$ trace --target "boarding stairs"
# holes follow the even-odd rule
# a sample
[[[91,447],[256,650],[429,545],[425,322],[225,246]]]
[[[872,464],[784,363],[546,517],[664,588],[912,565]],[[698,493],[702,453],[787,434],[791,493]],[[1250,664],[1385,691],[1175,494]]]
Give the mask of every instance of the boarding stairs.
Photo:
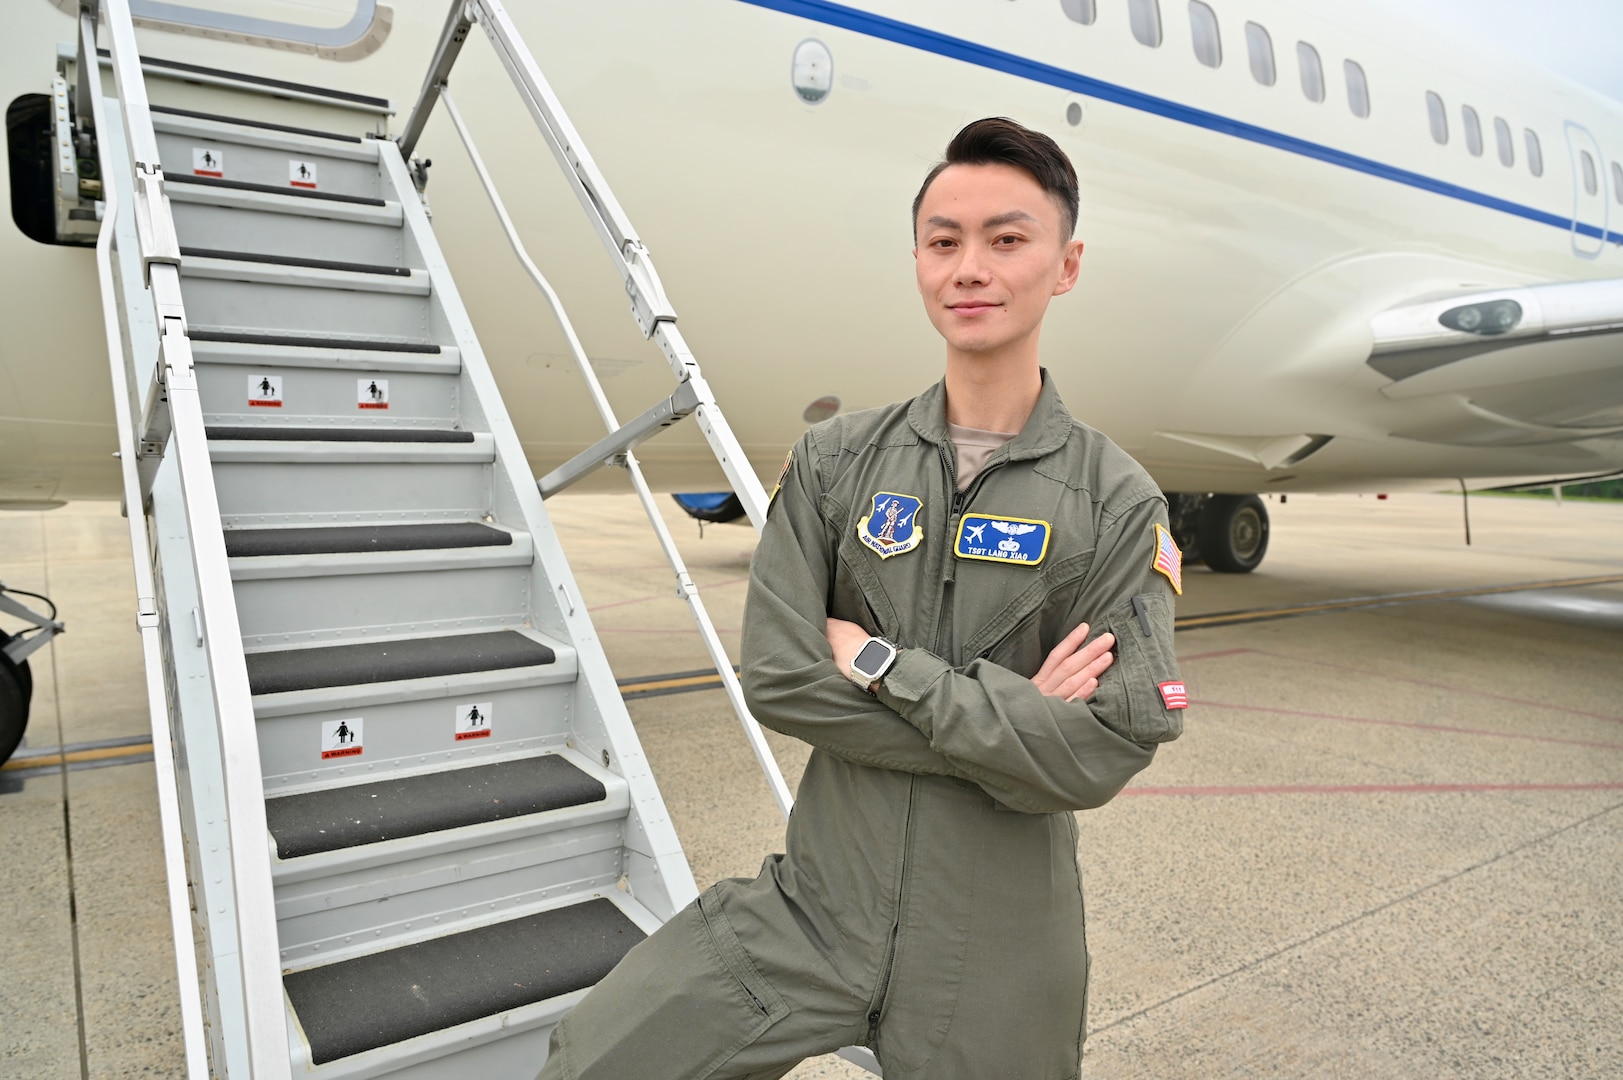
[[[770,758],[635,463],[634,446],[684,415],[696,414],[758,524],[765,498],[678,334],[657,277],[572,128],[495,0],[454,6],[419,105],[401,138],[370,137],[149,102],[125,0],[85,0],[75,52],[79,128],[93,125],[105,188],[99,262],[139,601],[190,1075],[240,1078],[533,1077],[555,1022],[632,947],[694,897],[695,885],[542,499],[604,463],[629,470],[760,755]],[[479,18],[589,208],[605,212],[639,323],[672,362],[678,390],[638,420],[619,425],[593,379],[590,386],[612,434],[537,486],[428,219],[411,151],[469,27]],[[552,302],[557,298],[528,257],[490,188],[522,263]],[[98,27],[117,94],[96,92]],[[786,810],[787,792],[773,764],[767,775]]]

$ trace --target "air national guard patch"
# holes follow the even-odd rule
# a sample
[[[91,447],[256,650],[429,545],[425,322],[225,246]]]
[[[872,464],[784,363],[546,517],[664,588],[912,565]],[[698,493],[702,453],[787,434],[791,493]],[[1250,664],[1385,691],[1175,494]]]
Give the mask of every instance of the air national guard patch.
[[[1176,593],[1182,596],[1181,577],[1182,555],[1171,534],[1157,522],[1154,527],[1155,531],[1155,548],[1152,564],[1153,569],[1163,574],[1171,583]]]
[[[978,514],[967,514],[962,518],[955,546],[955,553],[959,558],[1015,563],[1034,567],[1043,561],[1049,541],[1052,526],[1045,521]]]
[[[870,514],[859,522],[857,532],[860,540],[884,558],[916,549],[923,541],[923,531],[915,518],[921,507],[921,500],[913,496],[881,491],[873,497]]]

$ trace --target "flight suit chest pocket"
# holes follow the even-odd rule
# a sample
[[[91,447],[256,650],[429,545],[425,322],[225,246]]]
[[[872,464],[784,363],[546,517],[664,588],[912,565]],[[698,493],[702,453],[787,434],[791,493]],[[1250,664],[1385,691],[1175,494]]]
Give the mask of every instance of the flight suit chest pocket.
[[[1011,575],[1030,572],[992,564],[960,568],[958,625],[981,627],[964,644],[960,664],[982,658],[1029,678],[1037,673],[1050,650],[1076,627],[1066,620],[1074,608],[1094,553],[1086,551],[1057,561],[1037,573],[1001,609],[981,610],[986,593],[995,596],[997,587],[1007,591]],[[975,581],[975,576],[1003,575],[988,582]]]
[[[1137,743],[1160,743],[1176,739],[1183,731],[1183,713],[1187,705],[1187,692],[1179,674],[1172,638],[1172,622],[1169,598],[1156,592],[1132,597],[1111,611],[1105,628],[1115,636],[1115,662],[1103,675],[1091,705],[1096,716],[1116,733]]]
[[[901,633],[895,606],[874,565],[874,557],[857,538],[854,525],[848,524],[840,533],[838,556],[830,589],[828,612],[829,616],[858,624],[871,634],[897,636]],[[828,520],[839,521],[849,515],[840,505],[825,497],[823,511]]]

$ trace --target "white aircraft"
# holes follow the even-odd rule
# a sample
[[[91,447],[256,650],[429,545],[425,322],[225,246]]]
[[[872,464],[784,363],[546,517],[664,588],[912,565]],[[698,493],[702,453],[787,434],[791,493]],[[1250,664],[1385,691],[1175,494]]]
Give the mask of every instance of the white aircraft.
[[[1218,570],[1251,570],[1266,551],[1266,512],[1254,494],[1605,476],[1623,467],[1623,225],[1623,106],[1549,73],[1440,35],[1392,8],[1297,0],[721,0],[567,3],[512,0],[512,13],[658,263],[687,335],[758,472],[768,476],[808,421],[909,396],[937,377],[940,351],[913,294],[908,205],[922,175],[963,121],[1004,114],[1051,133],[1073,157],[1082,179],[1083,280],[1049,315],[1043,355],[1073,410],[1138,458],[1174,499],[1179,536]],[[73,40],[75,0],[12,0],[0,52],[15,227],[0,227],[0,508],[118,496],[113,424],[92,254],[93,182],[75,221],[53,204],[51,113],[58,43]],[[172,107],[383,135],[400,131],[447,13],[437,0],[195,0],[185,6],[133,0],[155,101]],[[418,145],[437,229],[538,474],[600,437],[561,336],[516,265],[441,109]],[[452,86],[536,257],[558,286],[617,407],[636,413],[670,392],[668,370],[627,318],[620,286],[486,43],[471,42]],[[698,433],[677,428],[639,451],[652,482],[671,491],[716,488],[720,473]],[[390,118],[367,98],[399,103]]]

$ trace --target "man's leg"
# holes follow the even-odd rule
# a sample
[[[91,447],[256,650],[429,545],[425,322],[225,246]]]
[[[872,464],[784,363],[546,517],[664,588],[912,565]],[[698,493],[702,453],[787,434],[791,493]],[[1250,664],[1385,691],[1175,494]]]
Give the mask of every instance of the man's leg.
[[[777,1080],[805,1058],[830,1051],[857,1038],[867,1000],[830,978],[829,964],[812,949],[797,947],[795,923],[789,911],[762,911],[785,903],[767,880],[753,883],[722,882],[629,952],[621,962],[554,1030],[548,1061],[536,1080]],[[758,952],[770,958],[763,963],[746,947],[721,909],[723,894],[754,937],[770,926],[772,938]]]

